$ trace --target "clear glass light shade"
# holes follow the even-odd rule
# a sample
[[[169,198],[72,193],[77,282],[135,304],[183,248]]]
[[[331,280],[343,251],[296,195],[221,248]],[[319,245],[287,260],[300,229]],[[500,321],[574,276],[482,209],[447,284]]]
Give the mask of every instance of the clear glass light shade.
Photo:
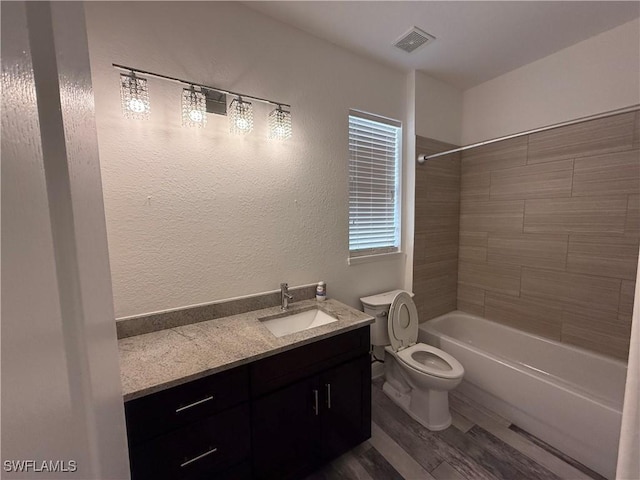
[[[268,123],[269,123],[269,139],[284,140],[292,137],[292,132],[291,113],[283,110],[279,107],[272,111],[269,115]]]
[[[123,114],[126,118],[135,119],[148,119],[150,110],[149,95],[147,85],[147,80],[130,74],[120,74],[121,92],[121,98]]]
[[[182,98],[182,125],[188,127],[204,127],[207,121],[206,108],[206,97],[204,93],[193,89],[183,89]]]
[[[238,98],[233,100],[230,105],[228,114],[230,123],[230,133],[243,135],[252,131],[253,127],[253,110],[251,102],[245,102]]]

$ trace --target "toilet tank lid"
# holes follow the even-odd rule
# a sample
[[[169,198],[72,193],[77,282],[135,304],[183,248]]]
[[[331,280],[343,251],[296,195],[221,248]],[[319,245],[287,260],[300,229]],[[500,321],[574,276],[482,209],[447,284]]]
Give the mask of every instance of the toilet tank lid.
[[[397,294],[405,291],[400,289],[387,292],[369,296],[360,298],[360,301],[365,305],[369,307],[379,307],[390,306],[393,300]],[[413,293],[408,292],[411,297],[415,297]]]

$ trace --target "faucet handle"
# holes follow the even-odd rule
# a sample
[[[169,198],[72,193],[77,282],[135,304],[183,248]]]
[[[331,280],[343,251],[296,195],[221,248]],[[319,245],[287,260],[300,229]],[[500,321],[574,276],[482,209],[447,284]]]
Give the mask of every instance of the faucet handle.
[[[281,283],[280,286],[281,290],[285,290],[288,289],[288,283]]]

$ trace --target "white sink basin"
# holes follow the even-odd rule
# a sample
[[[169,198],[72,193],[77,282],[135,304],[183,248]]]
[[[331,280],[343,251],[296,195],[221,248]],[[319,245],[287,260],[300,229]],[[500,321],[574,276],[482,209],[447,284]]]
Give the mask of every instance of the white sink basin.
[[[313,308],[308,310],[300,311],[296,313],[283,313],[272,316],[259,319],[262,323],[274,336],[279,337],[298,332],[310,329],[337,321],[337,319],[321,310],[316,308]]]

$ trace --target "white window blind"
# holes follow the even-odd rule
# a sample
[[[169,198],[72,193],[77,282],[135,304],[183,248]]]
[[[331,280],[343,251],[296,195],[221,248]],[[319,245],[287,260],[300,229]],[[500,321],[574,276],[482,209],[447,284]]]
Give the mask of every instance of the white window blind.
[[[392,120],[383,119],[370,115],[351,111],[349,119],[349,248],[351,257],[400,251],[400,218],[399,195],[401,124]]]

